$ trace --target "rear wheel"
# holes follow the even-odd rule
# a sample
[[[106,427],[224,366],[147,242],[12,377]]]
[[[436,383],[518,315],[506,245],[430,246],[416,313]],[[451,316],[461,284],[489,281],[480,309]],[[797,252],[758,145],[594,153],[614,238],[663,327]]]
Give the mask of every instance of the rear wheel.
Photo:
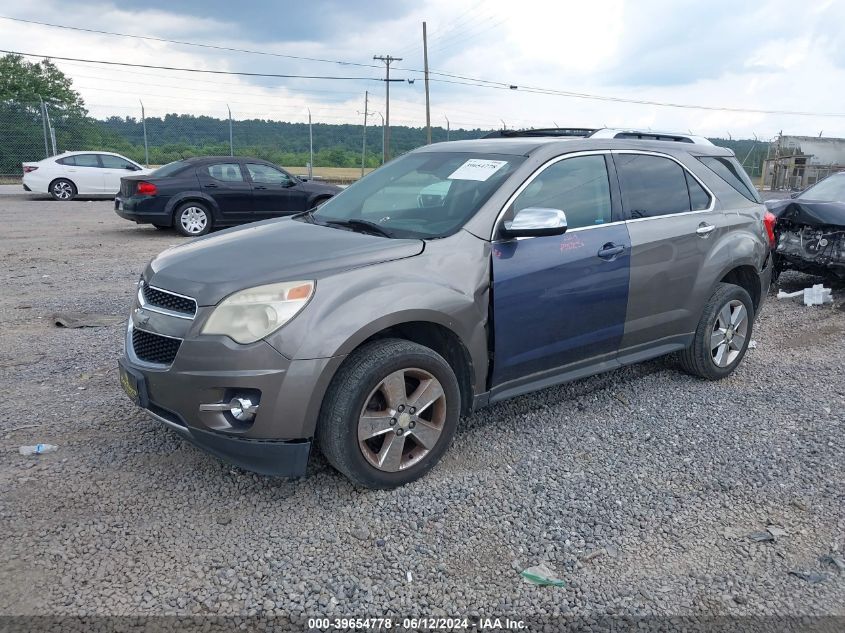
[[[178,233],[184,236],[193,237],[204,235],[210,231],[211,227],[211,216],[209,211],[203,204],[191,201],[181,205],[176,211],[174,225]]]
[[[451,444],[457,424],[460,408],[460,393],[456,377],[448,363],[431,349],[401,339],[384,339],[367,344],[352,354],[337,373],[325,397],[317,427],[317,438],[322,451],[332,465],[359,486],[384,489],[400,486],[422,477],[436,464]]]
[[[50,186],[50,193],[54,200],[63,201],[68,201],[74,199],[77,194],[77,189],[73,182],[64,178],[53,181]]]
[[[734,371],[744,357],[751,339],[754,316],[754,308],[750,295],[742,288],[732,284],[720,283],[706,305],[695,333],[692,345],[681,353],[679,357],[682,368],[688,373],[711,380],[716,380],[727,376]]]

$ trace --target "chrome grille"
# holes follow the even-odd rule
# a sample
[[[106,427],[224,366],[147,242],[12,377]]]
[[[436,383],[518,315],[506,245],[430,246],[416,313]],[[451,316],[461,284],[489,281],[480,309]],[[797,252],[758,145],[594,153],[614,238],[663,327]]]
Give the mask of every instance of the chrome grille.
[[[152,287],[145,283],[142,285],[142,293],[145,304],[167,310],[191,316],[195,316],[197,307],[195,300]]]
[[[175,358],[181,344],[181,339],[167,337],[136,329],[132,329],[132,345],[135,356],[139,359],[146,362],[165,365],[170,365]]]

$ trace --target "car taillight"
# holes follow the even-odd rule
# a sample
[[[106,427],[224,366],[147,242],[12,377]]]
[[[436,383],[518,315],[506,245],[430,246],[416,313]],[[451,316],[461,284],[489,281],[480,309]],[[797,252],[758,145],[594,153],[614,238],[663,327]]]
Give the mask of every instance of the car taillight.
[[[764,215],[763,222],[769,241],[771,248],[774,248],[776,239],[775,240],[775,236],[774,229],[777,221],[777,217],[773,213],[766,211]]]
[[[25,165],[24,164],[23,169],[24,174],[29,173],[38,169],[38,166]]]
[[[142,181],[138,183],[136,191],[137,194],[148,195],[155,195],[157,192],[157,188],[154,184],[149,182]]]

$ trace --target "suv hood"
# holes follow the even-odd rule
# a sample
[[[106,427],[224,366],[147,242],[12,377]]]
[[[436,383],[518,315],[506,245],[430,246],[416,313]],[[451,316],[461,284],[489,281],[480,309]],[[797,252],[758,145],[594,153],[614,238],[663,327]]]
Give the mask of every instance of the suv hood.
[[[149,263],[144,273],[147,282],[163,289],[195,298],[200,306],[216,305],[220,300],[232,293],[250,287],[282,281],[315,280],[344,270],[418,255],[424,250],[424,241],[416,239],[391,239],[308,223],[287,218],[273,219],[219,232],[164,251]]]

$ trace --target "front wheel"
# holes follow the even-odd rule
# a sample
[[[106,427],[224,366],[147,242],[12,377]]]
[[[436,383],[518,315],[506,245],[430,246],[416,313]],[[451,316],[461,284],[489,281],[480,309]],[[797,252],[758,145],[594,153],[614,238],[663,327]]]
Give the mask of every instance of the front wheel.
[[[73,182],[62,178],[51,183],[50,189],[50,193],[53,199],[59,201],[69,201],[74,199],[77,194],[77,189]]]
[[[211,228],[211,215],[207,208],[203,205],[197,202],[189,202],[182,205],[176,210],[174,226],[179,234],[188,237],[195,237],[207,234]]]
[[[423,476],[436,464],[451,444],[460,412],[460,392],[455,374],[447,362],[433,350],[402,339],[384,339],[367,344],[351,354],[331,383],[323,403],[317,428],[317,440],[322,451],[330,463],[357,485],[370,488],[387,489],[407,484]]]
[[[716,380],[726,377],[736,369],[746,352],[751,339],[754,317],[753,301],[747,291],[740,287],[732,284],[720,283],[706,305],[695,333],[692,345],[681,353],[679,357],[682,368],[688,373],[710,380]]]

